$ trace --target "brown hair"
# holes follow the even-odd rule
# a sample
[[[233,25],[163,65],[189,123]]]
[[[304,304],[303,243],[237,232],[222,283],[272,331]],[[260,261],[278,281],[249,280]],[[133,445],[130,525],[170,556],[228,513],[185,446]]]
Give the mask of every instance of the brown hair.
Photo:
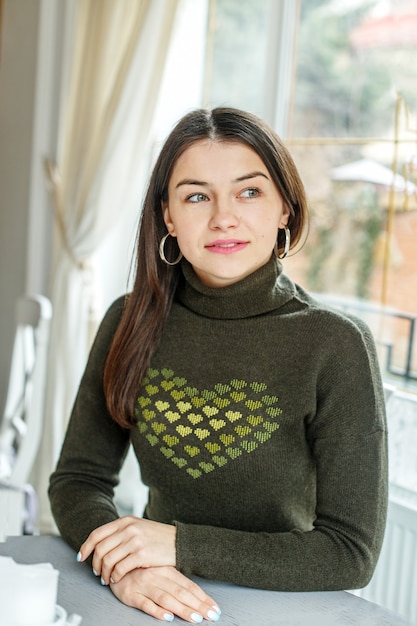
[[[291,248],[300,241],[307,221],[307,206],[304,187],[291,155],[280,139],[270,127],[255,115],[237,109],[221,107],[210,110],[197,109],[185,115],[174,128],[164,143],[152,173],[143,205],[137,243],[135,280],[132,292],[126,299],[125,307],[107,358],[104,373],[104,387],[108,408],[114,420],[123,427],[131,427],[135,422],[134,407],[139,388],[161,336],[165,322],[170,310],[180,272],[179,266],[169,266],[160,259],[158,251],[160,241],[167,231],[164,223],[161,203],[168,200],[168,185],[174,165],[183,152],[197,141],[208,138],[214,141],[239,142],[250,146],[262,159],[284,201],[291,211],[287,225],[291,232]],[[164,247],[167,259],[175,259],[179,253],[176,238],[169,237]],[[285,238],[284,231],[279,230],[277,242],[278,250],[282,251]]]

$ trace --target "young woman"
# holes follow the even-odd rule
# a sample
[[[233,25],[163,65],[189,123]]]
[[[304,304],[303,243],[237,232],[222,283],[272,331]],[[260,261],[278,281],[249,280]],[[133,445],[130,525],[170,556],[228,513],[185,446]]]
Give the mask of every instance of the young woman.
[[[49,487],[52,509],[61,534],[78,552],[78,560],[91,559],[93,570],[121,601],[168,622],[176,615],[189,622],[218,621],[220,608],[189,576],[194,575],[259,588],[290,591],[335,590],[365,586],[373,573],[382,542],[387,504],[386,431],[382,388],[372,335],[362,322],[322,306],[283,273],[280,260],[301,238],[307,215],[304,188],[290,154],[273,131],[255,116],[233,108],[192,111],[177,124],[163,147],[152,174],[144,203],[138,240],[136,277],[132,293],[113,303],[100,326],[76,400],[60,458]],[[149,500],[143,518],[119,517],[113,502],[113,490],[130,441],[135,449],[144,482],[149,486]]]

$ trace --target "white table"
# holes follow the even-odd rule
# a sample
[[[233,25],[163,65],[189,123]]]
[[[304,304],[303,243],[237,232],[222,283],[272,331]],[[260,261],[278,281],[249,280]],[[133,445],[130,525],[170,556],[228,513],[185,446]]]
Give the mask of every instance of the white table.
[[[217,582],[195,579],[218,602],[223,612],[218,626],[410,626],[405,620],[380,607],[344,591],[336,592],[293,593],[256,590]],[[70,614],[75,613],[82,616],[82,626],[157,626],[160,622],[141,612],[121,604],[113,595],[109,588],[101,586],[98,579],[93,576],[89,565],[76,563],[75,552],[67,546],[61,538],[53,536],[24,536],[8,538],[6,542],[0,544],[0,555],[13,557],[17,563],[50,562],[60,572],[58,590],[58,603]],[[186,624],[176,617],[174,624]]]

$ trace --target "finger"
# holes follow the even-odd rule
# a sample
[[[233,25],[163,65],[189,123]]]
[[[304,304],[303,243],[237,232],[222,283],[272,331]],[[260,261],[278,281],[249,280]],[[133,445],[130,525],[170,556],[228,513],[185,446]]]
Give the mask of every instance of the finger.
[[[215,611],[214,605],[207,605],[198,601],[195,597],[190,597],[184,594],[179,587],[175,592],[175,596],[168,592],[162,591],[155,593],[154,601],[157,605],[166,609],[169,613],[173,613],[183,620],[193,623],[200,623],[205,619],[213,621],[217,621],[220,615],[220,611]]]
[[[174,619],[174,614],[168,610],[158,605],[149,598],[136,590],[129,601],[125,594],[119,592],[118,585],[115,583],[111,583],[110,587],[115,596],[124,603],[140,610],[161,621],[172,622]]]
[[[200,600],[183,587],[178,586],[172,591],[167,591],[164,589],[155,590],[152,595],[152,600],[159,606],[176,615],[186,621],[193,623],[200,623],[205,619],[212,621],[218,621],[221,612],[216,603],[213,601],[207,603]]]
[[[111,577],[114,582],[118,582],[121,578],[129,572],[138,568],[150,565],[158,566],[167,564],[167,558],[164,554],[160,554],[161,549],[159,545],[153,546],[146,545],[146,538],[139,529],[137,524],[126,523],[116,528],[112,535],[108,536],[96,545],[92,563],[95,570],[100,573],[104,584],[108,584]],[[145,561],[152,557],[152,563]]]
[[[161,546],[151,546],[143,544],[136,537],[127,543],[120,545],[111,552],[106,554],[102,560],[102,575],[106,580],[112,578],[113,582],[118,582],[128,573],[139,568],[143,568],[169,566],[175,566],[175,554],[173,560],[167,552],[161,549]]]
[[[115,532],[119,526],[118,523],[121,520],[115,520],[99,527],[92,531],[86,540],[81,546],[79,550],[78,555],[80,555],[78,560],[82,562],[86,560],[96,548],[97,544],[104,540]]]
[[[95,549],[92,560],[92,566],[96,573],[101,575],[107,584],[112,570],[117,561],[117,554],[121,554],[120,558],[124,558],[125,554],[126,554],[120,546],[120,536],[115,535],[110,538],[98,544]]]
[[[182,574],[176,570],[177,574],[180,575],[183,580],[183,586],[187,589],[193,594],[201,601],[211,606],[214,604],[216,604],[213,598],[208,595],[199,585]]]
[[[152,590],[151,599],[161,606],[161,605],[185,620],[194,623],[200,623],[203,619],[207,619],[211,621],[217,621],[221,613],[217,603],[198,585],[173,568],[160,568],[168,573],[164,581]],[[154,572],[158,573],[158,568],[155,568]]]
[[[93,559],[93,568],[102,575],[104,584],[108,583],[111,577],[115,583],[129,572],[138,568],[165,566],[175,566],[176,560],[175,540],[176,536],[175,526],[146,521],[136,518],[123,518],[114,528],[113,534],[96,544]]]
[[[108,580],[117,583],[127,574],[143,566],[139,554],[138,556],[137,552],[128,554],[125,558],[120,557],[116,559],[112,567],[106,556],[103,562],[103,570],[104,574],[102,574],[105,579],[108,575]]]
[[[147,545],[148,540],[137,518],[126,517],[119,519],[117,523],[106,529],[100,528],[94,539],[98,542],[95,545],[92,565],[95,572],[101,575],[103,584],[108,584],[111,577],[116,583],[127,573],[135,569],[149,565],[167,565],[167,558],[163,552],[163,546],[158,543]],[[104,534],[103,530],[112,531],[111,534]],[[151,559],[153,563],[145,562],[146,558]]]
[[[101,543],[96,547],[92,561],[92,565],[96,572],[101,574],[102,580],[102,584],[108,584],[112,579],[112,582],[118,582],[128,573],[132,571],[145,566],[143,559],[143,551],[138,547],[136,542],[124,541],[122,535],[117,535]],[[116,541],[120,542],[116,545]]]
[[[114,539],[119,535],[123,534],[123,540],[130,540],[138,535],[141,520],[132,516],[125,516],[101,526],[92,531],[89,536],[80,549],[84,561],[87,557],[84,553],[90,553],[94,550],[101,550],[104,554],[120,543],[120,539]],[[104,543],[107,541],[112,541],[112,543]]]
[[[137,551],[131,552],[128,544],[119,544],[115,549],[108,552],[102,557],[97,556],[97,567],[100,567],[100,573],[102,580],[102,584],[107,584],[111,581],[116,583],[120,581],[126,574],[143,566],[140,557],[140,552]],[[95,562],[96,552],[93,559],[93,568],[95,569]]]
[[[166,577],[158,571],[166,568],[152,568],[153,572],[149,570],[138,570],[130,580],[129,584],[125,586],[123,579],[120,584],[110,584],[110,587],[117,597],[127,604],[135,607],[157,618],[172,622],[173,614],[190,623],[200,623],[205,619],[215,622],[219,619],[221,612],[216,602],[211,598],[200,588],[173,568],[168,568],[172,571]],[[189,589],[194,589],[208,601],[203,602]]]

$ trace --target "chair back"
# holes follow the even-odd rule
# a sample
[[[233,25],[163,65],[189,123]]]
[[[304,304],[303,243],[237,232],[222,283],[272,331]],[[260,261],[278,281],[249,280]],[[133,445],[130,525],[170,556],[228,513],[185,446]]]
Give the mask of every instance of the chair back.
[[[50,324],[52,316],[52,305],[46,297],[39,295],[19,298],[16,304],[16,327],[4,414],[0,424],[0,488],[3,494],[8,491],[11,502],[12,493],[25,491],[40,443],[42,432],[46,376],[47,352]]]

